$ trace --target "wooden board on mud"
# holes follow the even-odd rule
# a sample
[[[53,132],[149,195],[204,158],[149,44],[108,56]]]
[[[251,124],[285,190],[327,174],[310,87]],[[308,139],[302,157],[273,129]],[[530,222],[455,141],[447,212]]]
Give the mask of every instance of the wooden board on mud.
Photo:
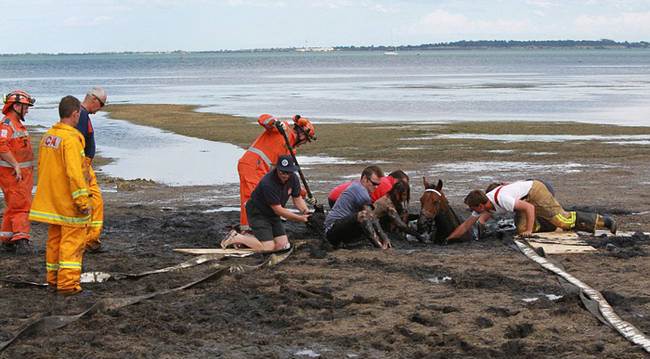
[[[238,255],[247,254],[252,254],[255,252],[249,249],[235,249],[229,248],[225,249],[219,248],[178,248],[173,251],[188,254],[200,255],[209,254],[240,254]]]
[[[533,248],[542,248],[546,254],[567,254],[592,252],[596,251],[596,248],[592,247],[584,240],[580,239],[577,233],[573,232],[556,231],[556,232],[535,233],[534,237],[526,239]]]

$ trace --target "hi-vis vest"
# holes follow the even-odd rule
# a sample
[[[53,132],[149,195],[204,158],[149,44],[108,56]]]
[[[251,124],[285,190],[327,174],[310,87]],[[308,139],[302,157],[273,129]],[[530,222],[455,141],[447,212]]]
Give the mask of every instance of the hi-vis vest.
[[[89,189],[83,173],[82,164],[84,160],[84,151],[85,141],[82,134],[73,127],[59,122],[44,134],[39,144],[38,177],[37,188],[28,219],[35,221],[68,226],[86,226],[90,224],[91,214],[81,214],[79,209],[87,209],[89,205]]]
[[[29,134],[23,124],[18,121],[14,121],[8,117],[5,117],[0,124],[0,153],[7,152],[11,152],[19,164],[20,168],[32,168],[34,163],[33,159],[34,159],[33,151]],[[13,166],[7,161],[0,160],[0,167],[9,168],[13,168]]]
[[[276,163],[280,155],[289,155],[289,150],[286,145],[283,135],[273,126],[268,126],[260,122],[260,123],[266,130],[255,140],[242,157],[239,162],[248,164],[257,168],[263,168],[267,173]],[[287,135],[290,144],[294,144],[296,140],[296,135],[294,130],[287,130]],[[288,123],[284,122],[287,129],[291,129]]]

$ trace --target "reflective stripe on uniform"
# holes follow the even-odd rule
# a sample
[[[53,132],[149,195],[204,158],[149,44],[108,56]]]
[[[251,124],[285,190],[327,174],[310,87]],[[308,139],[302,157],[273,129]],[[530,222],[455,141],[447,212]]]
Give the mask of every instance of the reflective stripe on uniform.
[[[264,152],[257,148],[251,146],[251,147],[248,148],[248,151],[250,151],[256,154],[261,157],[262,161],[263,160],[270,168],[273,164],[266,154]]]
[[[59,264],[57,263],[51,263],[47,262],[46,265],[47,272],[48,271],[57,271],[59,268]]]
[[[62,269],[81,269],[82,265],[81,266],[81,262],[68,262],[60,261],[59,264],[59,268]]]
[[[14,233],[14,232],[0,232],[0,237],[12,237]]]
[[[49,220],[53,220],[65,223],[78,224],[82,224],[90,220],[90,215],[83,217],[70,217],[57,214],[38,211],[31,209],[29,215],[29,216],[36,219]]]
[[[14,132],[12,136],[13,139],[18,138],[24,137],[28,137],[29,135],[27,131],[18,131],[14,130]]]
[[[568,225],[572,227],[575,226],[576,220],[576,212],[571,211],[573,212],[569,212],[569,217],[564,216],[560,213],[555,215],[555,218],[560,222]]]
[[[263,125],[266,126],[270,125],[271,122],[274,122],[278,120],[273,116],[272,116],[270,117],[263,122]]]
[[[90,225],[90,227],[101,227],[103,225],[103,221],[92,221]]]
[[[13,122],[9,120],[8,122],[4,122],[10,126],[13,132],[12,139],[24,137],[28,137],[29,135],[28,131],[26,130],[17,130]]]
[[[72,193],[72,198],[75,199],[80,196],[85,195],[89,195],[89,193],[88,189],[84,188],[82,188]]]
[[[30,168],[34,166],[34,161],[27,161],[25,162],[19,162],[18,164],[20,168]],[[10,163],[6,161],[0,160],[0,167],[4,167],[13,168],[14,166]]]

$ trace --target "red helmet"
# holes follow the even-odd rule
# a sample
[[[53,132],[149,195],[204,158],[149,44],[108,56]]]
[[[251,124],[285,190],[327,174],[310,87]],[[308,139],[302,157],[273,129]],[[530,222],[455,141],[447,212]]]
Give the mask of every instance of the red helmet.
[[[3,114],[8,114],[9,110],[13,104],[18,103],[23,104],[29,106],[33,106],[36,100],[28,93],[22,90],[15,90],[3,96],[3,100],[4,104],[2,111]]]
[[[308,141],[316,140],[315,129],[314,125],[306,118],[302,117],[299,115],[295,115],[293,119],[294,121],[294,125],[300,130],[307,136]]]

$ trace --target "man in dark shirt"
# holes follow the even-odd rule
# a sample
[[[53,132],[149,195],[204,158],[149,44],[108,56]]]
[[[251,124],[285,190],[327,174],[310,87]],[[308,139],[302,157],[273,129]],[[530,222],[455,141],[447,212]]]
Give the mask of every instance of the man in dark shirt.
[[[106,104],[107,100],[107,96],[105,90],[100,87],[93,87],[86,95],[81,105],[80,117],[77,128],[83,135],[85,139],[85,146],[84,151],[85,157],[83,165],[84,173],[89,186],[91,205],[91,223],[87,230],[86,251],[89,253],[98,252],[101,248],[100,237],[103,225],[103,200],[101,191],[98,185],[96,176],[92,166],[92,161],[95,155],[95,145],[94,132],[89,114],[94,114]]]
[[[220,244],[224,248],[233,245],[242,245],[257,251],[275,251],[289,248],[289,241],[281,217],[294,221],[306,223],[309,217],[307,205],[300,195],[300,181],[295,173],[298,169],[291,156],[286,155],[278,157],[277,167],[265,175],[256,187],[246,205],[248,220],[254,236],[240,234],[233,230],[228,235]],[[302,214],[295,214],[284,207],[290,196],[294,205]]]

